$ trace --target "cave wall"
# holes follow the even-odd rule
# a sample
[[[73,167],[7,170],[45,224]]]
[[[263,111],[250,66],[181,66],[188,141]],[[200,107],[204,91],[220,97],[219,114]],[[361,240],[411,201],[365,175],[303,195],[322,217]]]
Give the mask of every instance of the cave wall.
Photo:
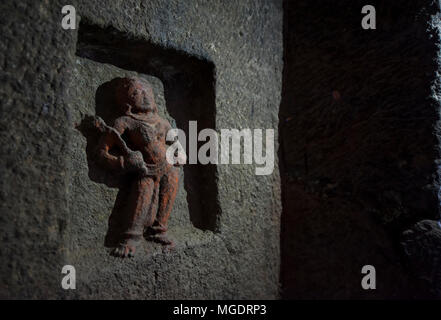
[[[377,10],[377,30],[363,30],[360,26],[362,1],[284,1],[246,1],[227,3],[223,1],[72,1],[79,18],[77,30],[63,30],[60,26],[62,1],[4,1],[0,3],[1,126],[0,209],[0,298],[278,298],[279,280],[280,180],[277,164],[271,176],[255,176],[253,165],[217,166],[201,173],[188,167],[181,171],[181,190],[170,222],[171,234],[178,244],[174,252],[163,252],[158,246],[144,244],[144,253],[129,261],[118,261],[109,256],[103,244],[108,216],[113,205],[115,191],[89,180],[85,151],[86,140],[75,127],[84,115],[95,113],[94,96],[99,85],[117,75],[139,75],[152,81],[161,112],[175,125],[208,110],[210,115],[200,121],[212,128],[279,128],[283,205],[281,251],[282,298],[399,298],[432,297],[430,283],[418,281],[418,270],[431,263],[439,250],[432,234],[440,234],[433,220],[438,219],[437,178],[438,141],[435,134],[438,119],[437,84],[438,37],[429,24],[438,9],[434,1],[372,1]],[[200,90],[191,111],[180,109],[179,99],[186,84],[197,76],[197,71],[212,80],[213,91]],[[363,291],[360,286],[362,265],[373,264],[377,270],[377,291]],[[61,267],[69,263],[77,267],[77,290],[61,290]],[[141,42],[141,54],[128,56],[116,47],[108,51],[106,35],[114,32],[128,53]],[[426,246],[420,247],[407,237],[423,232]],[[99,32],[99,45],[90,50],[90,30]],[[151,59],[142,60],[144,52],[162,65],[160,72],[150,65]],[[401,246],[403,230],[408,251]],[[81,30],[85,30],[86,41],[81,41]],[[282,48],[282,21],[285,44]],[[201,185],[209,189],[207,198]],[[284,58],[282,89],[282,50]],[[172,68],[163,68],[170,61]]]
[[[122,261],[110,257],[103,245],[108,216],[115,196],[115,190],[96,184],[89,179],[85,150],[86,140],[75,127],[84,115],[95,113],[94,95],[100,84],[117,75],[137,75],[151,79],[162,113],[179,124],[179,116],[188,111],[177,104],[179,86],[172,85],[186,83],[173,68],[159,74],[138,61],[136,68],[113,56],[124,52],[114,47],[109,61],[77,51],[82,46],[79,35],[84,25],[97,27],[104,34],[111,29],[126,41],[139,41],[160,52],[155,54],[168,64],[168,57],[179,56],[171,65],[184,61],[204,61],[213,71],[213,91],[198,93],[197,110],[212,108],[209,125],[216,129],[247,128],[277,129],[282,80],[282,1],[243,1],[232,4],[221,1],[70,1],[77,11],[78,26],[77,30],[62,30],[61,25],[63,1],[6,1],[0,4],[2,39],[0,43],[1,86],[1,106],[0,232],[3,244],[0,249],[0,296],[4,298],[120,298],[158,299],[173,298],[277,298],[279,293],[279,276],[280,184],[277,156],[273,175],[256,177],[253,165],[219,165],[202,174],[202,182],[212,191],[205,198],[203,187],[192,191],[195,171],[182,169],[183,184],[170,223],[170,234],[177,242],[176,248],[169,253],[147,243],[133,260]],[[61,290],[62,267],[67,264],[76,266],[76,290]],[[214,94],[204,105],[203,94]],[[193,215],[192,206],[198,204],[197,215]],[[124,47],[129,52],[135,47]]]
[[[430,24],[434,15],[439,11],[436,2],[426,1],[288,1],[284,2],[284,39],[285,43],[282,102],[280,110],[280,134],[284,205],[282,223],[282,285],[284,298],[406,298],[431,296],[430,289],[419,281],[409,269],[400,244],[401,233],[422,219],[438,219],[437,178],[438,141],[435,135],[439,105],[433,91],[437,76],[438,36]],[[376,267],[377,290],[364,291],[361,286],[361,267],[369,264]],[[361,28],[362,8],[366,3],[376,7],[376,30],[365,30]]]

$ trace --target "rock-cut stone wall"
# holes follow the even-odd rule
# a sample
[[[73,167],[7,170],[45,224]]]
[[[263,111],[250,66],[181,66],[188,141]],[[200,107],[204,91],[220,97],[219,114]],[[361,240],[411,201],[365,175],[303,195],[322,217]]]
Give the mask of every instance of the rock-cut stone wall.
[[[170,223],[170,234],[178,244],[172,252],[164,252],[157,246],[146,244],[134,259],[121,261],[109,256],[103,244],[107,222],[117,191],[90,181],[85,150],[86,140],[75,127],[84,115],[96,113],[95,94],[100,85],[116,76],[135,75],[147,78],[152,83],[161,113],[175,126],[185,128],[186,120],[198,120],[203,126],[217,129],[246,128],[277,129],[282,79],[282,1],[241,1],[234,4],[223,1],[125,1],[71,1],[79,17],[77,30],[62,30],[61,25],[63,1],[7,1],[0,2],[0,53],[1,79],[0,139],[1,151],[0,182],[0,298],[131,298],[150,299],[173,298],[278,298],[279,278],[280,183],[277,156],[273,175],[255,176],[253,165],[220,165],[209,167],[185,167],[181,172],[181,187]],[[62,267],[68,264],[76,268],[76,290],[66,291],[61,288]]]

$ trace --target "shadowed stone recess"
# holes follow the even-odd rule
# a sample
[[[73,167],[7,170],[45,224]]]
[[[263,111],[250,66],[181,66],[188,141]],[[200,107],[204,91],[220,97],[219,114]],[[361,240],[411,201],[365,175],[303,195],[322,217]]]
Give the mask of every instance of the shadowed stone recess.
[[[400,244],[401,233],[422,219],[436,219],[438,215],[438,189],[437,160],[439,156],[437,134],[439,102],[433,91],[437,78],[438,37],[430,25],[433,16],[439,12],[437,1],[341,1],[284,1],[284,31],[285,57],[282,101],[280,111],[280,152],[284,206],[282,218],[282,285],[284,298],[321,299],[372,299],[430,297],[429,289],[415,279],[405,265]],[[360,284],[362,267],[367,264],[374,265],[377,271],[377,290],[363,290]],[[364,15],[360,11],[368,3],[376,8],[376,30],[364,30],[360,24]]]

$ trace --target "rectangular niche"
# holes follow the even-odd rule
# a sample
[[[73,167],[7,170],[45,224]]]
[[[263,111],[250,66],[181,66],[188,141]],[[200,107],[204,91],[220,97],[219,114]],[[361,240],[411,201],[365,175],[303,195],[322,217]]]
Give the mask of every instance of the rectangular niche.
[[[209,128],[215,129],[215,67],[212,62],[196,57],[175,49],[162,47],[144,40],[136,39],[111,27],[103,28],[91,24],[86,21],[82,21],[79,28],[76,55],[96,62],[110,64],[123,69],[157,77],[162,81],[164,88],[164,94],[167,111],[175,121],[177,127],[185,131],[188,140],[189,134],[189,121],[197,121],[198,130]],[[218,200],[217,175],[216,165],[186,164],[184,168],[184,187],[186,191],[188,207],[191,221],[194,226],[203,230],[217,231],[220,208]]]

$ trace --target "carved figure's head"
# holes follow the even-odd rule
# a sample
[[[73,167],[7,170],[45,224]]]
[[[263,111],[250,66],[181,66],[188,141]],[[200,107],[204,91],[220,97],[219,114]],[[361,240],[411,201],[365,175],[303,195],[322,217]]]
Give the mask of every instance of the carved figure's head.
[[[141,113],[156,113],[158,112],[156,104],[154,98],[153,90],[150,84],[146,80],[138,78],[119,78],[117,83],[116,90],[116,100],[118,105],[124,112]]]

